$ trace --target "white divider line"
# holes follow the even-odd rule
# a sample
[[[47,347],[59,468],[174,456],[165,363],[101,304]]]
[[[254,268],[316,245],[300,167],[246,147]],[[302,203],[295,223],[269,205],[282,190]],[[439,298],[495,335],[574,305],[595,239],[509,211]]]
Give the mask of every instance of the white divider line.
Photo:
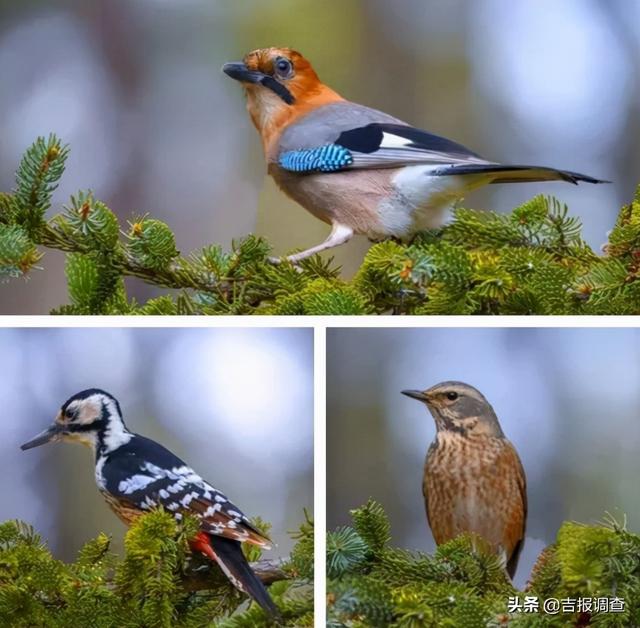
[[[315,626],[325,626],[326,622],[326,327],[321,324],[316,324],[314,331],[314,511],[315,533],[314,556],[314,582],[315,586],[314,601]]]

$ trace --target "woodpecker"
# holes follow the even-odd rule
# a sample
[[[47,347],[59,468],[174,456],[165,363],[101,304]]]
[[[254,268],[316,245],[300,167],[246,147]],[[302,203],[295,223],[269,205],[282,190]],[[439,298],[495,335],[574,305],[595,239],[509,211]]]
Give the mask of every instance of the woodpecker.
[[[71,396],[62,406],[51,426],[20,447],[24,451],[50,442],[75,441],[93,448],[95,463],[95,479],[99,490],[115,514],[128,526],[138,517],[154,508],[161,507],[172,513],[178,522],[186,512],[200,519],[200,530],[195,538],[190,541],[191,548],[217,563],[234,586],[254,599],[270,617],[280,619],[279,611],[262,583],[252,570],[241,549],[241,542],[250,543],[269,550],[272,544],[223,493],[211,485],[169,450],[152,440],[130,432],[125,425],[119,403],[111,394],[99,389],[88,389]]]
[[[308,60],[292,49],[271,47],[247,53],[242,62],[226,63],[221,70],[243,84],[247,97],[247,108],[252,121],[260,134],[268,171],[282,191],[319,219],[331,225],[331,233],[324,242],[287,258],[293,264],[311,255],[345,243],[356,233],[375,241],[391,237],[407,241],[418,231],[441,226],[448,209],[468,192],[486,184],[557,180],[569,182],[606,183],[587,175],[546,167],[522,165],[506,165],[487,160],[460,144],[414,127],[388,114],[347,100],[321,82]]]

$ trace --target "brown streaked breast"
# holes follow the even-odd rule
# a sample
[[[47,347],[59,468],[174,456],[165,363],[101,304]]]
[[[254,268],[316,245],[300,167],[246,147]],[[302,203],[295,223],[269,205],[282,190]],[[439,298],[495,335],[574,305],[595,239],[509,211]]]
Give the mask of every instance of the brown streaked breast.
[[[438,446],[430,448],[425,464],[423,490],[429,523],[436,543],[441,544],[465,532],[473,532],[485,538],[496,550],[501,546],[509,558],[524,535],[527,506],[526,499],[526,482],[522,465],[511,443],[503,438],[463,436],[456,434],[438,435]]]

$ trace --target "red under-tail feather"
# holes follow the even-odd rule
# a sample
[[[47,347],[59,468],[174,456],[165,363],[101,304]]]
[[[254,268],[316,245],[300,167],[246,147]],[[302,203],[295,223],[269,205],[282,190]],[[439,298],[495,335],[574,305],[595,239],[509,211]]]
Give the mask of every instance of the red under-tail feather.
[[[200,552],[218,564],[234,586],[254,599],[268,615],[278,621],[281,617],[280,612],[268,593],[264,585],[252,570],[242,551],[240,542],[235,540],[200,532],[190,543],[192,550]]]

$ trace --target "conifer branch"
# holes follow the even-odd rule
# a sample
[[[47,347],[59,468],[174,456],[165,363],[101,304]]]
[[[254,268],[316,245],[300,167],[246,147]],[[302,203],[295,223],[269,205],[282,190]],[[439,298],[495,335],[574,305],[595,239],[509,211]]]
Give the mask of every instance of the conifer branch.
[[[125,556],[119,557],[110,551],[110,538],[104,533],[87,543],[81,550],[75,563],[65,564],[53,557],[33,527],[16,520],[0,524],[0,626],[133,626],[199,628],[212,625],[266,627],[273,624],[257,604],[248,604],[247,598],[232,585],[217,565],[190,551],[189,541],[199,529],[198,519],[186,516],[179,526],[171,514],[159,509],[138,518],[125,535]],[[288,558],[264,560],[256,546],[245,547],[246,554],[259,577],[268,586],[270,595],[282,613],[284,626],[312,628],[313,624],[313,522],[305,512],[305,520],[293,537],[297,542]],[[253,522],[264,533],[268,527],[259,519]]]
[[[499,557],[492,553],[488,544],[479,537],[464,535],[438,547],[433,555],[390,547],[389,522],[381,505],[371,501],[362,507],[352,511],[353,525],[329,532],[327,536],[327,625],[336,628],[344,626],[496,626],[523,627],[546,626],[596,626],[616,627],[640,625],[640,536],[631,532],[611,518],[600,525],[585,525],[566,521],[559,529],[556,542],[541,553],[529,578],[525,591],[520,591],[513,586]],[[566,603],[554,614],[544,614],[543,601],[552,598]],[[524,595],[538,600],[539,611],[523,612]],[[596,610],[596,599],[603,599],[610,611]],[[509,600],[520,603],[520,611],[510,608]],[[584,606],[576,601],[580,598],[587,601]]]
[[[340,268],[316,255],[295,267],[286,262],[275,266],[269,263],[270,246],[261,238],[250,236],[233,243],[231,252],[212,244],[181,257],[169,226],[149,216],[136,217],[123,227],[109,208],[90,192],[78,192],[62,212],[49,221],[44,218],[62,173],[69,150],[54,136],[39,138],[26,152],[16,174],[16,187],[12,194],[0,194],[0,281],[26,277],[41,267],[44,248],[65,251],[69,302],[52,312],[62,314],[281,314],[285,315],[382,314],[640,314],[640,186],[634,200],[622,208],[601,255],[593,251],[581,238],[581,222],[554,199],[537,196],[507,214],[458,208],[448,226],[418,234],[409,245],[389,240],[372,246],[353,279],[340,279]],[[138,304],[126,295],[124,277],[135,277],[157,286],[178,291]]]
[[[263,559],[249,563],[252,569],[258,577],[266,586],[276,582],[294,579],[293,571],[287,569],[289,562],[284,559]],[[182,585],[186,591],[192,592],[211,589],[213,574],[218,572],[217,568],[210,561],[206,562],[202,559],[197,567],[187,569],[181,578]]]

